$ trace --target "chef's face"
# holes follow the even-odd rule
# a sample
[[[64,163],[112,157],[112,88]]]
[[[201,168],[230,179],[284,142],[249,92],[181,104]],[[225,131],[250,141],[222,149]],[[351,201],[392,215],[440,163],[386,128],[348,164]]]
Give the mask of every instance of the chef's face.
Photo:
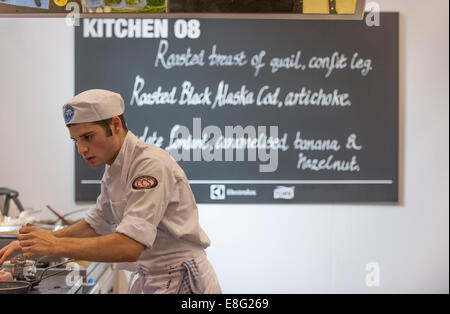
[[[89,165],[93,168],[98,168],[106,164],[111,165],[115,159],[120,149],[120,145],[117,139],[118,135],[113,132],[113,135],[108,136],[105,130],[101,125],[90,123],[81,123],[73,125],[69,128],[70,136],[76,143],[78,152]]]

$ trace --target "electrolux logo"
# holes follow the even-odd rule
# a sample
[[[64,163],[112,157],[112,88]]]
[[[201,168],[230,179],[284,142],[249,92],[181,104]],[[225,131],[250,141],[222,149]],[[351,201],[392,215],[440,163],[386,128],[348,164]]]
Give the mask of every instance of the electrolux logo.
[[[238,189],[228,188],[227,189],[225,185],[211,185],[210,188],[210,199],[213,200],[225,200],[227,196],[234,197],[238,196],[253,197],[257,196],[257,192],[256,190],[248,189]]]
[[[226,197],[226,190],[225,185],[211,185],[210,188],[210,196],[211,200],[224,200]]]
[[[226,193],[228,197],[229,196],[257,196],[257,194],[256,190],[247,189],[243,190],[227,189]]]

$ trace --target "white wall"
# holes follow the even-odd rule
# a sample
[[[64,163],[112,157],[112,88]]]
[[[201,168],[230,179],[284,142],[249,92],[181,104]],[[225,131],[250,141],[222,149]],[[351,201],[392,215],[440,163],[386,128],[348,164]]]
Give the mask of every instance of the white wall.
[[[355,293],[449,293],[449,148],[449,97],[448,0],[435,0],[423,2],[407,0],[379,0],[382,11],[400,11],[400,136],[400,189],[401,203],[397,205],[363,204],[317,205],[199,205],[201,223],[213,241],[208,253],[226,293],[302,293],[306,292]],[[86,204],[74,204],[74,160],[73,147],[61,119],[61,104],[74,94],[74,45],[73,30],[57,19],[10,19],[2,18],[0,25],[0,185],[19,190],[25,206],[43,210],[47,202],[64,213]],[[380,265],[380,287],[366,287],[366,265],[371,261]],[[53,217],[45,211],[45,217]]]

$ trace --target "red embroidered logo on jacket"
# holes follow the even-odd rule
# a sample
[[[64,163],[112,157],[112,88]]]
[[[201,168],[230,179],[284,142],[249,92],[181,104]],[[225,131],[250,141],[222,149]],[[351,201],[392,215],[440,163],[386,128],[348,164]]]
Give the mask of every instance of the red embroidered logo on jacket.
[[[157,179],[151,176],[139,176],[134,180],[132,184],[132,188],[138,190],[146,189],[150,189],[155,187],[159,184],[158,183]]]

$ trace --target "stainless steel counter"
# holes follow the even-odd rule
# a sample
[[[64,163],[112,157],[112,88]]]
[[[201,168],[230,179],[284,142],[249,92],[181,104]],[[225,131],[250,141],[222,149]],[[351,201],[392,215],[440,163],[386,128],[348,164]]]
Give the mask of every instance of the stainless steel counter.
[[[112,265],[104,263],[90,263],[86,269],[80,271],[80,278],[74,278],[74,275],[68,270],[44,280],[30,292],[33,294],[85,294],[98,293],[103,294],[112,292],[115,281],[116,272],[113,270]],[[1,248],[17,238],[17,234],[0,233],[0,248]],[[21,226],[0,226],[0,232],[6,232],[17,231]],[[50,269],[44,276],[65,270],[63,268],[57,269]],[[54,261],[50,258],[50,265],[54,264],[54,262],[61,262],[60,258],[58,258]],[[38,276],[42,269],[38,269]],[[14,253],[11,257],[15,255]],[[66,283],[66,278],[68,279]]]
[[[76,276],[71,270],[67,270],[63,268],[53,268],[47,271],[44,275],[45,278],[48,275],[55,275],[45,279],[44,279],[30,291],[30,294],[105,294],[112,293],[115,281],[115,272],[110,264],[102,263],[91,263],[85,270],[81,270]],[[42,269],[38,269],[37,274],[38,276],[42,271]]]

